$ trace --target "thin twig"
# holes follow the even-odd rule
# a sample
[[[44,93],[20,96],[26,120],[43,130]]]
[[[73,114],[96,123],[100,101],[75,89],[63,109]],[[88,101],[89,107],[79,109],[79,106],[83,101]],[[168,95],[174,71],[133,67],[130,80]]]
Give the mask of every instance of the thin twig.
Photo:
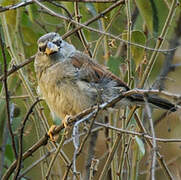
[[[19,96],[9,96],[9,99],[26,99],[31,97],[28,95],[21,95]],[[4,95],[3,97],[0,97],[0,99],[5,99]]]
[[[16,4],[5,6],[6,7],[0,6],[0,13],[10,10],[12,10],[22,7],[26,6],[33,3],[33,0],[27,0]],[[117,1],[115,0],[53,0],[56,1],[60,1],[64,2],[62,1],[71,2],[75,2],[88,3],[86,2],[95,3],[112,3]],[[49,2],[51,0],[39,0],[42,2],[47,2],[45,1]]]
[[[170,72],[175,70],[173,63],[172,65],[174,58],[174,57],[176,50],[173,51],[166,55],[165,59],[164,60],[164,64],[163,62],[162,68],[160,73],[156,79],[152,87],[153,87],[153,89],[165,90],[164,89],[165,85],[165,81],[167,78],[167,76]],[[179,17],[176,23],[177,25],[174,30],[174,32],[169,41],[169,47],[172,48],[177,46],[181,43],[179,43],[180,38],[177,38],[181,36],[181,12],[179,16]]]
[[[169,49],[162,49],[146,47],[146,46],[135,43],[129,42],[120,38],[117,36],[113,35],[109,33],[104,32],[91,27],[87,26],[90,22],[91,21],[87,21],[87,22],[83,24],[79,23],[76,21],[64,16],[57,13],[53,11],[41,3],[37,0],[32,0],[51,15],[75,24],[79,26],[73,30],[66,33],[63,37],[64,40],[64,38],[69,36],[75,32],[76,32],[82,28],[88,29],[88,30],[99,33],[99,34],[103,34],[112,38],[118,40],[127,44],[128,44],[142,48],[143,48],[150,51],[165,52],[173,51],[173,50],[177,48]],[[109,11],[110,11],[117,6],[122,3],[124,3],[124,0],[120,0],[113,5],[109,7]],[[98,20],[96,18],[100,19],[103,15],[101,12],[94,20]]]
[[[130,42],[131,42],[131,19],[130,0],[125,0],[126,7],[127,21],[127,41]],[[131,55],[131,48],[130,44],[127,44],[127,60],[126,58],[127,63],[128,75],[128,79],[127,83],[129,87],[131,83],[132,74],[132,70]]]
[[[151,172],[151,179],[154,180],[155,180],[155,176],[156,160],[156,153],[157,149],[156,138],[154,129],[153,122],[151,114],[151,111],[149,106],[148,101],[146,97],[147,96],[144,96],[145,104],[146,113],[148,117],[151,129],[152,141],[153,146],[152,150],[153,152],[152,157]]]
[[[120,4],[119,7],[119,9],[117,11],[113,16],[109,22],[109,23],[105,29],[105,33],[106,32],[109,30],[115,19],[118,15],[120,12],[120,11],[122,8],[124,4]],[[101,35],[97,41],[96,44],[94,48],[93,55],[92,55],[94,59],[96,56],[96,54],[99,46],[102,41],[102,39],[103,39],[105,35]]]
[[[22,158],[23,152],[23,136],[25,125],[29,117],[33,111],[33,109],[36,105],[37,103],[41,101],[41,99],[37,99],[32,105],[26,115],[21,124],[20,132],[19,141],[19,150],[17,162],[17,166],[15,172],[14,180],[16,180],[17,179],[21,169]]]
[[[77,153],[77,157],[76,158],[79,156],[82,151],[82,150],[87,139],[89,135],[89,131],[85,134],[85,133],[80,134],[80,136],[85,135],[84,139],[83,139],[81,144],[80,145],[79,149]],[[67,168],[67,169],[62,179],[62,180],[66,180],[68,177],[69,172],[71,167],[73,163],[73,161],[72,161]],[[90,132],[93,133],[100,130],[103,128],[101,127],[101,129],[99,129],[100,127],[98,127],[94,129]],[[94,120],[93,121],[92,119],[91,124],[94,124]],[[91,129],[91,125],[90,124],[89,130]],[[72,137],[70,140],[72,141]],[[67,140],[68,142],[70,141],[68,140]],[[66,145],[66,140],[65,143]]]
[[[92,53],[89,46],[84,34],[81,28],[78,32],[80,40],[82,43],[86,51],[86,53],[88,53],[90,57],[92,57]],[[79,24],[80,23],[81,15],[80,16],[79,6],[78,2],[75,2],[74,4],[75,14],[76,20]]]
[[[58,146],[58,148],[57,148],[55,153],[53,157],[54,158],[52,158],[47,171],[45,178],[46,179],[48,180],[49,178],[49,176],[51,172],[51,170],[53,166],[57,156],[58,156],[59,153],[61,148],[62,148],[64,142],[66,138],[66,135],[64,130],[63,135],[61,138],[61,141]]]
[[[13,65],[11,69],[8,71],[7,72],[7,76],[8,76],[17,71],[23,67],[27,65],[33,61],[35,57],[35,55],[31,56],[31,57],[27,59],[23,62],[22,63],[17,65]],[[4,80],[4,75],[3,75],[1,76],[0,77],[0,81]]]
[[[143,137],[143,138],[152,140],[153,138],[153,137],[145,133],[142,133],[133,131],[127,130],[120,128],[115,127],[108,124],[104,124],[96,121],[95,123],[96,125],[101,126],[108,129],[111,129],[117,132],[117,133],[128,134],[134,136],[138,136]],[[171,139],[159,138],[155,138],[156,141],[163,143],[176,143],[181,142],[181,139]]]
[[[13,131],[11,125],[10,115],[9,100],[9,95],[7,81],[7,61],[6,57],[4,44],[2,38],[1,29],[1,25],[0,28],[0,44],[2,52],[2,54],[4,62],[4,88],[5,90],[6,104],[7,120],[9,132],[10,132],[12,147],[15,158],[17,158],[17,153],[16,149],[14,136]]]
[[[47,144],[49,137],[46,133],[41,139],[30,148],[23,154],[23,160],[28,158],[29,157],[35,152],[42,146],[46,144]],[[79,113],[78,115],[71,117],[69,121],[68,120],[68,125],[72,125],[74,123],[78,120],[79,120],[90,113],[91,113],[93,117],[96,112],[97,106],[94,106],[94,107],[87,109]],[[100,110],[103,109],[107,109],[105,108],[111,107],[125,97],[122,95],[119,96],[114,98],[107,102],[100,105]],[[4,175],[2,179],[3,180],[7,179],[12,173],[16,166],[17,162],[16,160],[15,160],[8,169]],[[64,125],[59,125],[52,134],[54,135],[58,133],[63,129],[64,129]],[[141,128],[144,133],[147,134],[145,129],[143,125],[140,125]],[[175,140],[175,142],[180,142],[181,140]],[[174,142],[169,140],[165,142]],[[140,134],[140,136],[144,136],[144,134]],[[159,160],[162,162],[162,159]]]
[[[49,137],[46,133],[41,139],[30,148],[23,154],[23,160],[29,157],[42,146],[46,144],[47,144]],[[94,115],[97,111],[97,106],[93,107],[92,109],[92,107],[83,111],[77,115],[70,118],[67,125],[71,125],[82,118],[90,113],[91,113],[93,117]],[[105,109],[112,106],[123,98],[125,97],[121,95],[112,99],[106,103],[100,105],[100,109]],[[15,160],[8,169],[4,175],[2,179],[3,180],[4,180],[8,179],[10,175],[11,175],[13,171],[16,167],[17,163],[17,160]],[[59,126],[57,126],[57,127],[52,134],[53,135],[57,134],[58,133],[63,129],[64,129],[64,125],[63,124]]]
[[[121,138],[121,134],[118,134],[116,139],[114,143],[107,159],[101,174],[99,178],[99,180],[103,180],[107,178],[105,177],[107,173],[110,166],[112,159],[113,161],[114,155],[115,154],[117,149],[119,146]]]
[[[158,50],[161,48],[166,36],[168,29],[169,28],[175,13],[177,8],[175,7],[178,7],[178,0],[173,0],[172,3],[171,7],[169,11],[168,15],[163,28],[159,38],[158,39],[155,46],[155,51],[153,52],[148,64],[146,67],[145,71],[141,80],[139,87],[141,88],[145,85],[144,84],[150,75],[151,72],[154,64],[155,64],[157,56],[158,56]]]
[[[158,151],[156,151],[157,156],[157,160],[159,163],[159,164],[162,168],[165,174],[168,179],[173,180],[173,177],[169,169],[168,168],[168,167],[164,159]],[[147,132],[142,122],[138,116],[136,112],[134,115],[136,121],[138,125],[138,126],[143,133],[147,134]],[[150,148],[153,148],[153,145],[151,141],[149,140],[151,139],[147,139],[147,138],[145,139]]]
[[[54,148],[48,152],[41,157],[41,158],[37,160],[33,163],[26,169],[18,176],[18,179],[22,179],[20,178],[22,177],[26,174],[33,168],[35,167],[41,162],[48,157],[54,152],[55,152],[56,148]]]
[[[129,96],[135,94],[142,94],[142,95],[146,94],[151,95],[151,94],[153,95],[157,95],[164,96],[168,98],[170,98],[176,101],[177,101],[181,100],[181,96],[180,94],[176,94],[165,91],[150,89],[151,90],[138,89],[137,88],[124,92],[123,93],[124,96]]]

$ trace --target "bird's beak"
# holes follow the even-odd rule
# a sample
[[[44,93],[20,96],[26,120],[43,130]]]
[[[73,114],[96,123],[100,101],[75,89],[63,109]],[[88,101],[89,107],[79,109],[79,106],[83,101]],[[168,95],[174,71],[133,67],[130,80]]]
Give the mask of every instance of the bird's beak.
[[[58,52],[58,48],[57,45],[53,44],[55,43],[49,42],[48,41],[47,46],[45,50],[45,54],[49,55],[54,53],[57,52]]]

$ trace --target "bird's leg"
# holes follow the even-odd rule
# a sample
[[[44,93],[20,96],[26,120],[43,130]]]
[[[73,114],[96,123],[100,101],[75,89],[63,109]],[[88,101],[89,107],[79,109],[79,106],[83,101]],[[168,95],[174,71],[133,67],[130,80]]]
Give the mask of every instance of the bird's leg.
[[[57,140],[59,136],[57,135],[53,135],[54,130],[56,129],[56,125],[52,125],[49,130],[48,133],[47,133],[50,138],[50,140],[54,142],[57,141]],[[68,120],[71,116],[70,115],[66,115],[64,119],[63,118],[62,122],[64,126],[65,130],[68,128]],[[64,131],[66,132],[68,131]]]
[[[56,129],[56,125],[52,125],[48,131],[48,133],[47,133],[50,138],[51,141],[55,142],[58,138],[58,136],[57,135],[53,135],[53,131]]]
[[[62,121],[63,124],[65,129],[67,129],[68,125],[68,118],[69,120],[71,116],[70,115],[66,115],[64,119]]]

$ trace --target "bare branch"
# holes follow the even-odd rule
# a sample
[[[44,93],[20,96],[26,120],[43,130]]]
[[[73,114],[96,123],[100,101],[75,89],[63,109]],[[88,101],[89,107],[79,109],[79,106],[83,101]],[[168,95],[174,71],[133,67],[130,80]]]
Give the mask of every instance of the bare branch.
[[[1,25],[0,28],[0,44],[2,52],[2,54],[4,62],[4,86],[5,90],[6,104],[7,118],[8,128],[10,133],[12,146],[13,152],[16,159],[17,157],[17,153],[16,149],[14,136],[13,131],[11,125],[10,114],[10,110],[9,95],[8,89],[7,78],[7,61],[6,57],[4,44],[2,38],[1,29]]]
[[[88,29],[88,30],[99,33],[100,34],[108,36],[112,38],[120,41],[130,45],[135,46],[146,49],[146,50],[160,52],[167,52],[175,50],[177,48],[169,49],[164,49],[152,48],[148,47],[135,43],[130,42],[126,40],[119,38],[119,37],[112,34],[101,31],[91,27],[87,26],[88,22],[87,22],[83,24],[79,23],[76,21],[64,16],[57,13],[53,11],[41,3],[37,0],[32,0],[51,15],[67,21],[75,24],[79,26],[79,27],[71,31],[66,33],[63,37],[63,38],[67,37],[71,34],[81,29],[82,28]],[[116,7],[120,4],[125,2],[123,1],[125,0],[120,0],[111,6],[110,9],[114,7],[113,6]],[[102,13],[100,13],[99,16],[99,18],[102,17]]]
[[[16,9],[22,7],[26,6],[33,3],[33,0],[27,0],[16,4],[10,5],[4,7],[0,6],[0,13],[10,10]],[[64,2],[62,1],[71,2],[77,2],[88,3],[86,2],[95,3],[112,3],[117,1],[115,0],[52,0],[55,1],[60,1]],[[47,2],[45,1],[49,2],[51,0],[39,0],[42,2]]]
[[[20,130],[19,143],[19,150],[17,162],[17,165],[15,173],[14,180],[16,180],[17,179],[21,169],[22,158],[23,150],[23,136],[25,125],[30,115],[33,111],[33,109],[36,105],[37,103],[41,101],[41,99],[37,99],[32,105],[26,115],[23,121],[22,122]]]
[[[33,61],[35,57],[35,55],[34,55],[29,58],[25,60],[25,61],[18,65],[13,65],[13,67],[8,71],[7,72],[7,76],[8,76],[17,71],[26,65],[27,65]],[[0,81],[4,80],[5,76],[3,75],[1,76],[0,77]]]
[[[155,133],[153,123],[151,112],[151,110],[149,106],[148,101],[145,95],[144,97],[145,103],[145,107],[146,111],[149,121],[151,129],[152,139],[153,137],[152,141],[153,147],[152,149],[153,153],[152,158],[151,173],[151,179],[154,180],[155,180],[155,176],[156,160],[156,155],[157,147]]]

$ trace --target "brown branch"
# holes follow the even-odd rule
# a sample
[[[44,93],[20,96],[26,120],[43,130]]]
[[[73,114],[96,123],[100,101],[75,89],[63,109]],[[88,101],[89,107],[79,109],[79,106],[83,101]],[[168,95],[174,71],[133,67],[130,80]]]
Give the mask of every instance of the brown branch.
[[[89,46],[84,34],[81,28],[77,33],[78,33],[80,41],[81,41],[83,45],[86,52],[86,54],[87,52],[89,56],[92,57],[92,53]],[[80,12],[79,8],[80,10],[79,4],[80,3],[76,2],[74,4],[75,14],[76,20],[79,24],[80,23],[81,15],[80,16]]]
[[[31,156],[35,152],[42,146],[47,144],[48,142],[49,136],[46,134],[37,142],[23,154],[22,159],[23,160],[24,160]],[[87,109],[78,114],[78,115],[71,117],[67,124],[69,126],[73,124],[85,116],[91,113],[93,117],[97,111],[97,106],[94,106],[94,107]],[[112,106],[125,97],[124,95],[121,95],[117,97],[110,100],[110,101],[99,106],[99,110],[105,109]],[[145,134],[148,134],[146,133],[140,133],[123,130],[121,130],[118,128],[112,127],[107,125],[101,124],[102,125],[100,126],[105,126],[108,128],[112,128],[117,131],[119,131],[123,133],[126,133],[141,136],[146,138],[147,139],[151,139],[153,138]],[[17,160],[15,160],[8,169],[4,175],[2,179],[3,180],[4,180],[8,179],[13,172],[17,165]],[[181,140],[179,139],[174,139],[168,140],[170,139],[164,139],[156,138],[156,140],[163,142],[181,142]],[[63,128],[64,130],[64,124],[57,126],[53,133],[51,134],[55,135],[59,133]],[[143,127],[143,126],[140,125],[141,128],[143,132],[146,132]],[[100,125],[100,123],[96,122],[95,124]],[[162,161],[161,158],[160,161]]]
[[[27,65],[33,61],[35,57],[35,55],[34,55],[29,58],[25,60],[25,61],[18,65],[13,65],[13,67],[8,71],[7,72],[7,76],[8,76],[17,71],[26,65]],[[6,75],[2,75],[1,77],[0,75],[0,81],[4,80],[5,76]]]
[[[37,142],[23,154],[22,159],[23,160],[27,159],[28,157],[32,156],[33,153],[37,151],[40,147],[47,144],[49,137],[46,133],[41,139]],[[82,118],[90,113],[92,113],[92,117],[97,111],[97,106],[92,107],[94,108],[90,108],[85,110],[77,115],[72,117],[68,122],[67,125],[71,125]],[[99,107],[100,110],[103,109],[110,107],[111,107],[123,98],[125,97],[121,95],[113,99],[108,102],[101,105]],[[2,178],[2,180],[7,180],[13,172],[17,165],[17,160],[15,160],[8,169]],[[53,135],[58,134],[63,128],[64,130],[64,126],[63,124],[58,126],[57,127],[52,134]]]
[[[104,127],[104,128],[113,130],[119,133],[132,135],[133,136],[137,136],[148,139],[152,140],[153,138],[153,137],[147,134],[133,131],[129,130],[127,130],[120,128],[115,127],[108,124],[101,123],[96,121],[95,124],[99,126]],[[181,139],[171,139],[159,138],[155,138],[156,141],[163,143],[180,143],[181,141]]]
[[[16,9],[22,7],[26,6],[33,3],[33,0],[27,0],[16,4],[5,6],[6,7],[0,6],[0,13],[10,10]],[[117,1],[115,0],[53,0],[55,1],[59,1],[74,2],[80,2],[84,3],[88,2],[95,3],[112,3]],[[50,0],[39,0],[43,2],[47,1],[47,2]]]
[[[26,115],[23,121],[22,122],[20,130],[19,145],[19,150],[17,162],[17,166],[15,172],[14,180],[18,179],[18,176],[20,172],[21,168],[22,159],[23,151],[23,136],[25,125],[30,115],[33,111],[33,109],[36,105],[37,103],[41,101],[41,99],[37,99],[32,105]]]
[[[150,168],[151,174],[150,172],[151,176],[151,180],[155,180],[155,176],[156,160],[156,154],[157,148],[156,139],[155,132],[153,124],[153,120],[152,118],[150,106],[149,107],[148,101],[146,95],[144,96],[145,106],[146,114],[147,114],[151,129],[152,141],[153,146],[152,151],[153,151],[151,156],[152,160],[151,169]]]
[[[10,111],[9,96],[8,90],[7,79],[7,61],[5,51],[4,43],[2,39],[1,29],[1,25],[0,28],[0,47],[1,45],[2,54],[4,62],[4,87],[5,91],[6,103],[7,119],[8,127],[11,138],[13,152],[16,159],[17,158],[17,154],[16,149],[14,136],[13,131],[11,126]]]
[[[167,75],[172,71],[174,70],[172,63],[173,63],[174,57],[176,50],[176,49],[174,50],[167,55],[164,60],[164,63],[163,63],[161,71],[159,75],[155,81],[153,85],[153,88],[156,89],[163,90],[165,87],[165,80],[167,79]],[[179,46],[180,43],[179,43],[181,35],[181,14],[180,12],[179,17],[176,23],[177,25],[174,30],[174,32],[170,40],[169,41],[169,48],[173,48],[174,47]]]
[[[108,13],[113,10],[113,9],[117,7],[121,4],[125,4],[125,0],[120,0],[110,6],[108,8],[101,12],[96,16],[90,19],[86,22],[85,21],[84,25],[87,26],[92,23],[103,17]],[[79,26],[74,29],[69,31],[61,37],[64,39],[68,37],[74,33],[78,31],[84,27]]]
[[[157,160],[160,166],[163,170],[168,179],[172,180],[173,178],[173,177],[169,169],[168,168],[166,163],[164,159],[161,154],[157,151],[156,152],[157,156]],[[144,126],[142,122],[136,113],[135,112],[134,116],[137,123],[141,131],[145,134],[147,134],[147,131]],[[150,148],[153,148],[153,145],[151,141],[149,140],[151,139],[146,139],[146,141]]]
[[[75,24],[80,27],[78,27],[75,29],[66,33],[63,37],[63,40],[66,37],[70,36],[72,33],[76,32],[82,28],[84,28],[90,31],[98,33],[103,35],[108,36],[114,39],[118,40],[127,44],[130,45],[138,47],[143,48],[146,50],[160,52],[169,52],[174,50],[178,48],[178,47],[171,49],[160,49],[147,47],[143,45],[127,41],[127,40],[122,39],[118,36],[116,36],[114,35],[100,30],[87,26],[88,20],[87,22],[83,24],[64,16],[57,13],[47,7],[41,3],[37,0],[32,0],[38,5],[46,11],[51,15],[56,17],[67,21]],[[125,0],[119,0],[111,6],[108,8],[112,8],[111,11],[113,8],[113,6],[116,7],[120,4],[126,3],[125,2]],[[99,15],[100,17],[98,18],[101,18],[103,16],[101,12]]]

